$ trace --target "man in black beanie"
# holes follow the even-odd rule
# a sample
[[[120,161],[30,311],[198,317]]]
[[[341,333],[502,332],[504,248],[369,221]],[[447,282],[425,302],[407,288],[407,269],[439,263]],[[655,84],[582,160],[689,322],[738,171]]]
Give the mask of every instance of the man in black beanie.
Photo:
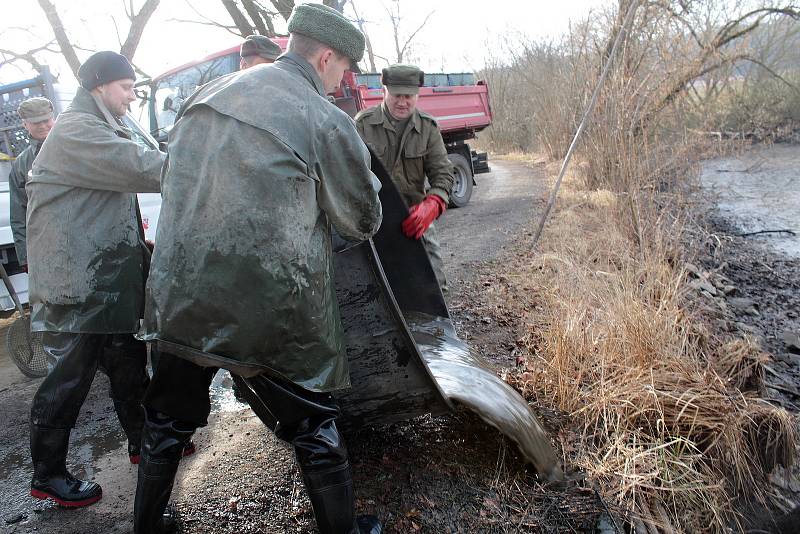
[[[136,193],[160,191],[160,170],[166,154],[136,144],[120,119],[135,99],[133,88],[135,73],[126,57],[109,50],[92,55],[78,70],[81,86],[67,110],[60,114],[35,160],[27,186],[28,198],[27,240],[30,278],[31,330],[43,332],[43,344],[48,358],[49,372],[34,396],[31,409],[30,433],[33,468],[31,495],[41,499],[49,498],[66,507],[84,507],[101,499],[102,491],[98,483],[76,479],[66,469],[69,436],[99,365],[104,368],[109,376],[113,403],[128,440],[131,463],[138,462],[143,420],[142,397],[148,383],[145,345],[134,338],[142,312],[144,281],[150,253],[145,244]]]

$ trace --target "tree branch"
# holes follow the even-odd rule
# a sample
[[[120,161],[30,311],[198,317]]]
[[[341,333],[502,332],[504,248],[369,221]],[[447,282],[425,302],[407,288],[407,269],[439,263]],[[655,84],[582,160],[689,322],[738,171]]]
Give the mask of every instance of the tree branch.
[[[245,37],[254,33],[254,28],[247,20],[243,13],[239,9],[235,1],[233,0],[221,0],[222,4],[228,12],[240,33],[241,37]]]
[[[78,79],[77,73],[81,63],[77,56],[76,52],[67,35],[62,22],[53,4],[48,0],[37,0],[46,17],[51,27],[62,54],[73,73],[76,79]]]
[[[295,5],[294,0],[271,0],[272,4],[285,21],[289,21],[288,20]]]
[[[786,85],[799,95],[800,95],[800,90],[797,86],[786,79],[770,67],[761,61],[757,59],[750,56],[745,55],[740,58],[741,60],[750,62],[757,65],[762,68],[766,71],[772,76],[780,81]]]
[[[215,22],[200,21],[174,18],[170,18],[167,22],[173,22],[195,24],[210,26],[219,28],[223,29],[236,36],[240,36],[239,32],[235,26],[228,26]]]
[[[245,10],[250,17],[256,29],[260,35],[268,35],[269,31],[263,20],[262,15],[257,5],[251,0],[242,0],[242,5],[244,6]]]
[[[131,25],[129,29],[127,37],[119,52],[129,60],[132,60],[140,42],[143,33],[147,23],[159,5],[160,0],[146,0],[138,14],[132,15],[133,11],[133,1],[131,0],[131,15],[129,15]]]
[[[417,29],[413,32],[411,34],[406,40],[402,48],[402,55],[404,56],[407,49],[413,39],[423,28],[427,23],[431,16],[434,14],[435,10],[430,11],[424,20]]]
[[[5,49],[0,49],[0,54],[4,55],[4,60],[0,62],[0,66],[13,64],[18,61],[24,61],[31,65],[31,66],[37,73],[41,73],[43,69],[43,65],[36,59],[35,54],[44,51],[56,53],[59,52],[51,48],[51,45],[55,43],[55,39],[45,45],[35,48],[23,53],[19,53]],[[5,57],[9,57],[12,59],[5,59]]]
[[[354,0],[350,4],[355,17],[355,21],[365,38],[365,48],[366,48],[370,72],[376,72],[375,60],[375,56],[372,44],[368,34],[365,28],[365,22],[358,12]]]

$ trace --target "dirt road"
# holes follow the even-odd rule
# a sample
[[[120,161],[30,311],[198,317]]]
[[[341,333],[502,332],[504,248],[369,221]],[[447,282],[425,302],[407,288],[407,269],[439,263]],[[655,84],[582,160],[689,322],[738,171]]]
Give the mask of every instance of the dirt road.
[[[376,513],[387,523],[388,532],[408,532],[423,529],[433,532],[496,532],[515,531],[498,502],[498,491],[513,481],[520,489],[534,488],[533,475],[524,470],[513,449],[494,431],[464,413],[452,417],[419,420],[379,430],[365,430],[348,437],[356,479],[359,512]],[[236,402],[224,383],[228,379],[220,373],[214,395],[215,407],[208,426],[196,433],[197,453],[183,462],[173,496],[180,511],[185,532],[313,532],[313,520],[291,449],[268,433],[247,407]],[[131,533],[136,470],[127,460],[124,438],[107,395],[108,380],[98,374],[72,437],[69,461],[76,475],[97,480],[105,490],[102,502],[82,511],[67,511],[29,498],[28,410],[39,381],[24,378],[4,352],[0,353],[0,530],[17,533]],[[510,160],[495,160],[491,174],[480,175],[470,204],[465,208],[448,211],[439,223],[456,324],[494,362],[510,361],[503,339],[513,339],[513,329],[489,328],[470,314],[470,298],[490,262],[499,260],[541,207],[545,186],[542,170]],[[560,514],[556,500],[547,508]],[[554,498],[537,494],[539,501]]]

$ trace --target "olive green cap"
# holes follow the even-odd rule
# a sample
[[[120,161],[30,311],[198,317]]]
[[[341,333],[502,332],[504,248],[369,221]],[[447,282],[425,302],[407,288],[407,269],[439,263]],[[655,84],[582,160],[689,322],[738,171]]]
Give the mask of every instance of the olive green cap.
[[[295,33],[309,37],[331,47],[351,60],[351,72],[361,72],[357,64],[363,57],[365,45],[365,38],[361,31],[338,11],[334,9],[320,4],[311,3],[296,5],[288,22],[288,30],[290,34]]]
[[[240,48],[240,56],[245,57],[255,55],[274,61],[282,52],[280,46],[267,37],[260,35],[251,35],[246,37]]]
[[[415,95],[419,93],[419,89],[424,83],[424,72],[414,65],[402,64],[395,64],[382,69],[381,82],[386,87],[390,94],[395,95],[405,94],[410,95]]]
[[[35,123],[45,121],[53,117],[53,105],[47,98],[41,97],[34,97],[26,100],[21,103],[17,111],[20,118],[30,123]]]

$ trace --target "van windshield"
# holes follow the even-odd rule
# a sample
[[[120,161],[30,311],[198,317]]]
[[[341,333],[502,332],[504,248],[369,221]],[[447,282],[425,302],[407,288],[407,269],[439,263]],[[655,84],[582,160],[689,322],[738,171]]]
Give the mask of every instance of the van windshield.
[[[167,131],[171,129],[181,105],[198,87],[214,79],[237,70],[239,65],[239,53],[233,53],[193,65],[182,70],[156,80],[153,86],[154,114],[157,125],[156,130]]]

